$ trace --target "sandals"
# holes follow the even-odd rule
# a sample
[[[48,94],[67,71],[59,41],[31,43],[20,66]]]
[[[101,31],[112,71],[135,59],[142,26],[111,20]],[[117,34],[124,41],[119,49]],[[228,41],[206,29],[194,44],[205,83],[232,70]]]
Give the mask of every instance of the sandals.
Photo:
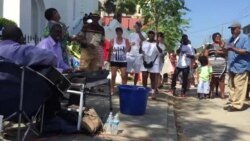
[[[222,98],[220,99],[226,99],[226,96],[224,95],[220,97]]]
[[[152,100],[156,100],[156,94],[152,94],[151,97]]]
[[[149,94],[150,92],[150,96],[151,100],[156,100],[156,93],[158,92],[154,91],[150,91]]]

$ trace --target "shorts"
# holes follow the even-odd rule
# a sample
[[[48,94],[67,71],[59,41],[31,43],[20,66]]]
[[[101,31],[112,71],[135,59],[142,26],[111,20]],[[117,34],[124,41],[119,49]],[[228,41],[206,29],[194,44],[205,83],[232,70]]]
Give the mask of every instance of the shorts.
[[[116,67],[120,68],[127,67],[127,62],[112,62],[111,60],[110,65],[112,67]]]
[[[197,93],[204,94],[209,94],[210,88],[210,82],[208,81],[200,81],[197,88]]]
[[[134,73],[139,73],[141,68],[142,63],[143,61],[142,62],[142,57],[140,56],[132,56],[128,55],[127,58],[127,72],[131,72],[134,71]]]
[[[93,71],[98,70],[99,70],[100,66],[100,61],[99,57],[98,52],[96,49],[90,48],[82,48],[81,50],[80,65],[80,69]]]

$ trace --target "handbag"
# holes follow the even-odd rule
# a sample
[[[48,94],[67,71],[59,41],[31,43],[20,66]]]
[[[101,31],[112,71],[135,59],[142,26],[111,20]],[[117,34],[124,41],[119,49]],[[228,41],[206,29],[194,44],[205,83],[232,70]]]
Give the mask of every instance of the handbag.
[[[145,68],[149,69],[153,67],[154,63],[156,60],[158,56],[159,55],[157,55],[154,60],[148,63],[147,62],[143,60],[143,64]]]
[[[88,134],[93,135],[99,131],[101,131],[103,128],[103,123],[100,118],[96,112],[94,108],[89,108],[91,109],[86,109],[84,112],[84,117],[82,119],[81,123],[82,129],[88,133]]]

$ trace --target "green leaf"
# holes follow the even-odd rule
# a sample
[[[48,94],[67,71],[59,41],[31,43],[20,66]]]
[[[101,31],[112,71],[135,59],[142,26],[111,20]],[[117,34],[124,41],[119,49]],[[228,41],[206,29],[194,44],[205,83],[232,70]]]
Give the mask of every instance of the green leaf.
[[[10,25],[17,25],[14,21],[4,18],[0,18],[0,27],[2,27]]]
[[[144,19],[144,24],[147,24],[150,29],[154,28],[155,31],[160,31],[164,33],[165,35],[165,41],[169,51],[176,48],[179,42],[181,36],[185,30],[187,27],[188,29],[189,20],[185,19],[183,19],[183,17],[189,10],[185,5],[185,1],[183,0],[135,0],[142,10],[142,14]]]

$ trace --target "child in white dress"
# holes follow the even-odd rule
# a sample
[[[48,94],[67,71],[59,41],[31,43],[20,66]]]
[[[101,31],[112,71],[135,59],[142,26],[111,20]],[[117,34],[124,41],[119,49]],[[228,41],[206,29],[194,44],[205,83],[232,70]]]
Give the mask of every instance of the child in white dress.
[[[201,56],[199,57],[200,67],[198,67],[197,72],[198,86],[197,90],[198,96],[198,98],[203,99],[203,98],[207,98],[210,90],[210,84],[212,73],[213,72],[212,67],[208,65],[208,58],[205,56]]]

